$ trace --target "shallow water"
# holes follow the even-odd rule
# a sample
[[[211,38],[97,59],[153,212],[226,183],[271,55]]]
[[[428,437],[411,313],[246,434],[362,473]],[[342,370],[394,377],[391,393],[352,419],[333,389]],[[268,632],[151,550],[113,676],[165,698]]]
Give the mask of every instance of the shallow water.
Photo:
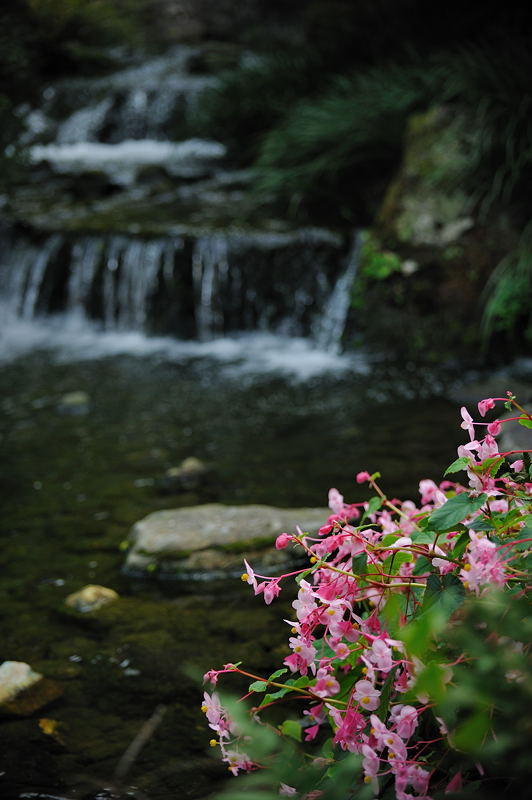
[[[14,355],[0,367],[2,459],[2,626],[4,659],[25,661],[61,685],[63,697],[28,718],[4,718],[0,724],[1,758],[0,796],[8,798],[69,794],[76,798],[102,797],[127,746],[160,702],[167,708],[162,722],[116,791],[119,797],[138,786],[151,800],[205,797],[224,774],[208,747],[209,733],[199,709],[202,689],[194,676],[237,657],[254,669],[272,669],[285,654],[285,618],[290,614],[288,599],[266,608],[239,581],[188,588],[129,583],[121,576],[122,544],[133,522],[154,510],[211,501],[299,506],[325,506],[328,488],[335,486],[350,500],[363,500],[364,490],[353,481],[357,470],[381,470],[385,488],[395,496],[414,496],[420,477],[439,478],[461,439],[456,406],[442,398],[443,383],[413,368],[396,369],[361,358],[336,357],[324,371],[326,357],[299,341],[263,339],[232,340],[204,345],[155,344],[144,339],[145,350],[98,341],[76,349],[63,336],[63,347]],[[159,481],[167,470],[189,456],[198,456],[213,468],[207,482],[196,490],[174,495],[161,493]],[[116,588],[122,600],[94,615],[84,616],[65,610],[64,597],[90,582]],[[62,398],[70,392],[86,392],[89,400],[73,415]],[[53,734],[44,732],[43,718],[57,723]]]

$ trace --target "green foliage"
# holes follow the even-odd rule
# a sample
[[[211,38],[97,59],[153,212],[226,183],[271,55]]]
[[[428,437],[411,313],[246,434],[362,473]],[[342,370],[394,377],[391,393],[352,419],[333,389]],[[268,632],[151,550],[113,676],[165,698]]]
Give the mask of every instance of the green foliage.
[[[242,164],[256,158],[259,140],[265,131],[276,125],[286,112],[300,97],[310,95],[316,90],[319,79],[310,51],[293,46],[282,51],[257,56],[242,63],[235,69],[228,70],[221,74],[219,86],[209,90],[202,96],[197,113],[196,124],[204,134],[211,135],[214,130],[217,136],[228,145],[235,159]]]
[[[495,49],[488,41],[457,50],[444,57],[449,69],[441,99],[469,108],[473,113],[473,144],[467,177],[469,187],[483,210],[487,211],[496,203],[520,202],[522,194],[526,205],[528,188],[532,167],[532,99],[530,80],[532,72],[532,54],[527,36],[499,44]]]
[[[371,232],[364,235],[359,271],[359,275],[365,277],[379,280],[383,280],[387,278],[392,274],[401,270],[401,260],[395,253],[382,249],[379,243]]]
[[[486,337],[496,331],[507,331],[512,335],[522,336],[528,343],[532,345],[532,222],[529,222],[522,234],[516,247],[502,259],[490,277],[486,289],[486,302],[484,314],[484,332]]]
[[[431,70],[418,63],[384,65],[334,79],[326,91],[314,100],[303,100],[292,109],[279,124],[264,137],[257,160],[258,186],[261,190],[282,193],[295,208],[305,196],[309,199],[337,194],[336,209],[349,197],[353,200],[353,184],[360,193],[360,183],[375,179],[375,173],[390,170],[399,158],[407,118],[412,111],[426,103],[439,76],[439,65]]]

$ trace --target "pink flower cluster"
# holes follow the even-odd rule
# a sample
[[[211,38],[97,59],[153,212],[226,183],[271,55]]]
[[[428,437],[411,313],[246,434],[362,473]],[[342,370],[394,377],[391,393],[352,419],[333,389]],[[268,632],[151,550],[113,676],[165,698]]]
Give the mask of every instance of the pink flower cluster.
[[[401,699],[409,691],[411,696],[424,664],[409,655],[401,640],[390,636],[382,610],[391,594],[402,596],[399,626],[406,624],[420,607],[431,571],[477,595],[508,582],[508,549],[491,540],[490,529],[496,529],[496,515],[507,513],[512,503],[512,530],[524,525],[528,505],[514,492],[516,480],[507,473],[498,478],[493,466],[504,459],[495,440],[500,424],[488,423],[485,438],[475,439],[475,424],[466,409],[462,409],[462,428],[468,432],[471,441],[458,448],[459,466],[468,473],[470,489],[451,481],[421,480],[419,503],[387,498],[369,472],[357,473],[358,483],[368,481],[376,495],[371,502],[348,504],[336,488],[328,492],[330,515],[315,537],[298,530],[295,534],[282,533],[275,542],[279,550],[294,542],[305,549],[311,566],[279,577],[257,576],[246,560],[243,578],[269,604],[279,594],[282,580],[297,575],[298,593],[292,604],[295,619],[285,620],[291,629],[284,671],[298,676],[298,695],[310,703],[301,720],[305,741],[313,741],[324,727],[331,726],[335,746],[362,755],[364,779],[377,793],[380,777],[393,776],[396,800],[427,800],[431,773],[423,756],[424,747],[417,733],[419,717],[428,710],[427,698],[420,694],[418,708]],[[210,727],[218,734],[222,755],[232,773],[252,766],[247,756],[226,748],[235,731],[215,695],[205,694],[205,707]],[[443,513],[449,500],[465,492],[474,498],[481,495],[480,503],[466,504],[455,529],[430,534],[430,516]],[[264,681],[231,664],[218,671],[210,670],[205,677],[214,685],[220,673],[237,672]],[[495,399],[489,398],[478,404],[482,416],[495,407]],[[452,665],[444,665],[445,681],[452,680]],[[296,792],[285,784],[282,793],[290,796]],[[271,678],[272,687],[283,686]]]

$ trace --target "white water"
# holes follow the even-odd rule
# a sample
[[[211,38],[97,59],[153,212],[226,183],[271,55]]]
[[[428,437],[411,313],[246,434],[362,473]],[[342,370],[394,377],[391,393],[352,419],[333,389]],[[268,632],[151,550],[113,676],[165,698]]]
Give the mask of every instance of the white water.
[[[199,176],[212,169],[212,165],[225,156],[225,147],[216,141],[194,138],[180,142],[168,142],[152,140],[128,140],[115,144],[109,144],[89,141],[61,144],[35,145],[30,150],[30,157],[35,164],[44,161],[50,163],[57,172],[75,174],[90,170],[99,170],[104,172],[118,184],[127,185],[133,184],[140,170],[147,166],[162,166],[171,174],[180,177],[194,177]]]
[[[28,320],[13,316],[5,306],[0,305],[0,365],[36,351],[45,351],[52,360],[65,363],[126,355],[138,357],[155,357],[178,363],[215,360],[227,374],[235,377],[264,373],[280,373],[298,380],[306,380],[326,373],[347,371],[368,374],[368,364],[362,354],[335,354],[317,347],[307,338],[283,336],[265,333],[253,333],[217,338],[207,342],[181,340],[169,337],[149,337],[138,331],[103,331],[75,314],[65,314]]]

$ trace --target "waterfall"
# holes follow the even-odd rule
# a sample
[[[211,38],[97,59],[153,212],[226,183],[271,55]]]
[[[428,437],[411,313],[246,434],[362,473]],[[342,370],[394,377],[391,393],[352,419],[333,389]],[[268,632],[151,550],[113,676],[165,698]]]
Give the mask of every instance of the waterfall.
[[[337,354],[340,350],[342,337],[344,332],[350,304],[350,291],[358,269],[363,236],[358,231],[355,235],[348,257],[346,269],[339,277],[318,321],[317,328],[314,332],[314,337],[318,347]]]
[[[304,229],[290,234],[224,233],[220,232],[145,238],[122,235],[95,235],[73,236],[58,233],[47,236],[39,245],[19,239],[16,248],[6,244],[0,250],[0,299],[15,317],[28,320],[50,313],[62,313],[88,324],[96,323],[106,331],[159,332],[206,341],[239,331],[253,330],[299,336],[312,336],[320,348],[337,353],[348,313],[350,287],[356,271],[359,248],[358,236],[339,276],[334,277],[342,263],[341,238],[321,229]]]
[[[348,315],[350,287],[355,276],[359,246],[357,237],[345,262],[345,239],[340,233],[318,227],[289,230],[286,221],[268,216],[262,199],[256,207],[248,192],[249,172],[230,168],[223,143],[198,137],[191,114],[201,93],[218,82],[214,76],[196,72],[203,62],[199,50],[184,46],[139,65],[129,65],[106,77],[66,80],[45,89],[41,109],[28,109],[25,139],[32,161],[38,165],[37,179],[22,187],[12,204],[19,226],[4,234],[0,230],[0,301],[3,317],[43,331],[53,315],[54,330],[109,332],[119,340],[122,334],[165,335],[204,343],[244,332],[312,339],[316,346],[337,354]]]

